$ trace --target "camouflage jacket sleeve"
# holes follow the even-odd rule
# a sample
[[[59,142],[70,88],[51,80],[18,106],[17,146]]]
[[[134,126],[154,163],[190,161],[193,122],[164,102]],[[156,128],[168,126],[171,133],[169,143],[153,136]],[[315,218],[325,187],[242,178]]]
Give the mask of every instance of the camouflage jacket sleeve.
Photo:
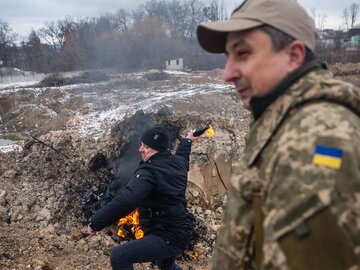
[[[354,113],[344,107],[334,103],[318,102],[291,111],[269,142],[252,162],[245,159],[245,163],[233,176],[229,190],[227,205],[224,214],[222,227],[219,233],[213,260],[213,269],[253,269],[252,240],[252,217],[250,184],[254,181],[261,180],[266,191],[264,209],[265,219],[264,269],[337,269],[325,267],[323,261],[334,262],[328,259],[333,257],[335,261],[343,255],[338,250],[327,250],[326,245],[316,246],[313,235],[321,235],[317,231],[320,226],[327,228],[331,226],[336,228],[322,235],[324,241],[337,233],[341,239],[347,239],[341,244],[350,246],[352,254],[348,259],[349,264],[354,263],[360,264],[360,187],[360,118]],[[300,249],[294,248],[299,246],[296,241],[287,241],[286,245],[280,244],[296,231],[304,232],[300,236],[306,238],[311,251],[314,262],[305,257],[309,254]],[[324,160],[314,158],[319,149],[331,149],[343,155],[330,163],[325,150]],[[318,227],[300,226],[318,219],[320,220]],[[309,265],[293,265],[294,260],[314,263]],[[305,258],[295,257],[287,250],[295,250],[297,254],[302,254]],[[252,152],[251,142],[245,151]],[[255,138],[257,143],[261,143],[261,138]],[[327,213],[325,219],[320,213]],[[288,262],[290,256],[293,262]]]
[[[266,181],[265,226],[264,269],[347,269],[354,265],[360,265],[360,119],[358,115],[344,107],[334,103],[326,102],[316,102],[292,111],[273,138],[263,154],[271,157],[258,162],[259,173]],[[342,246],[341,250],[334,245]]]
[[[252,222],[251,197],[250,187],[252,179],[257,179],[257,169],[249,169],[244,166],[244,164],[241,164],[233,174],[228,190],[226,205],[223,216],[222,225],[218,233],[212,263],[212,270],[235,269],[251,269],[252,261],[248,252],[252,247]]]

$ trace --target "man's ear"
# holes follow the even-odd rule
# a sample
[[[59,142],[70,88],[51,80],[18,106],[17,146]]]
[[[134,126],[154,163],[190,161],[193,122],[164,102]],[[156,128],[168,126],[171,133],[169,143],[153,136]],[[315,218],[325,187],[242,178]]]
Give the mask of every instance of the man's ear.
[[[291,72],[299,67],[304,63],[305,59],[306,49],[304,43],[298,40],[293,40],[295,41],[291,42],[287,49],[289,54],[289,72]]]

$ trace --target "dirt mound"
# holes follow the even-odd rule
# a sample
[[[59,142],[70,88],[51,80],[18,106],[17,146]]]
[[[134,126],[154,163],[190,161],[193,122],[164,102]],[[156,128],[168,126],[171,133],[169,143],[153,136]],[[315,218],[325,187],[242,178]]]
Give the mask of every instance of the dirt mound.
[[[330,66],[331,71],[334,73],[335,77],[341,79],[354,85],[358,87],[360,87],[360,63],[350,63],[342,64],[338,63]]]
[[[106,73],[97,71],[89,71],[76,76],[70,77],[65,77],[64,75],[57,73],[52,74],[44,78],[40,83],[35,86],[39,87],[53,87],[67,85],[83,83],[93,83],[103,81],[107,81],[109,78]]]
[[[356,75],[360,75],[360,63],[344,63],[346,64],[341,63],[337,63],[330,66],[330,70],[333,72],[334,76],[340,77],[343,76]]]
[[[115,243],[105,230],[96,238],[89,238],[85,232],[85,227],[88,221],[84,211],[90,205],[100,198],[109,183],[115,180],[123,180],[125,185],[133,168],[137,165],[139,158],[138,149],[140,136],[145,129],[157,123],[164,124],[172,133],[172,147],[175,148],[179,138],[191,127],[204,125],[209,121],[214,123],[216,137],[204,139],[193,147],[188,193],[189,209],[196,218],[194,234],[191,244],[186,252],[179,257],[182,265],[190,265],[196,269],[203,269],[208,266],[222,213],[223,197],[219,194],[224,192],[229,179],[230,171],[221,170],[221,166],[216,167],[216,163],[229,165],[236,156],[236,150],[242,147],[235,138],[240,135],[235,132],[234,123],[225,121],[219,116],[201,116],[196,113],[183,114],[165,108],[149,115],[140,110],[131,117],[117,123],[112,128],[110,134],[99,140],[81,136],[77,131],[53,131],[39,137],[27,140],[24,144],[24,150],[19,153],[0,153],[1,159],[5,161],[0,167],[1,182],[0,199],[2,221],[0,237],[4,244],[0,253],[0,266],[22,269],[29,266],[35,269],[68,269],[61,259],[66,257],[73,269],[108,269],[107,256]],[[21,247],[21,243],[26,243],[26,248],[35,250],[29,258],[19,253],[17,245]],[[90,170],[88,164],[96,156],[102,156],[102,162]],[[190,260],[191,254],[195,251],[201,255],[197,260]],[[212,181],[218,185],[208,185],[207,181]],[[52,253],[59,259],[53,259]],[[45,250],[50,247],[50,253]]]
[[[114,181],[123,181],[126,185],[126,180],[139,159],[138,153],[139,137],[144,129],[156,123],[164,124],[172,133],[172,148],[176,147],[179,138],[191,128],[201,127],[210,122],[215,130],[215,137],[202,139],[194,144],[192,149],[187,196],[189,200],[189,210],[195,215],[194,236],[187,252],[197,251],[200,255],[198,259],[191,260],[189,254],[181,254],[180,265],[185,269],[202,270],[209,269],[213,246],[221,219],[224,196],[232,170],[244,146],[244,139],[248,129],[250,116],[239,104],[237,96],[228,85],[220,84],[222,70],[215,70],[211,72],[178,75],[168,74],[170,80],[150,81],[142,74],[117,74],[109,83],[88,85],[73,85],[65,87],[7,89],[0,95],[0,129],[2,133],[12,131],[33,134],[22,144],[23,152],[0,153],[0,269],[109,269],[108,255],[112,247],[116,244],[106,230],[93,238],[86,234],[87,215],[85,210],[93,203],[98,201],[110,183]],[[336,65],[332,68],[338,77],[360,85],[357,66],[349,65],[344,66]],[[93,128],[108,129],[95,139],[90,131],[84,128],[85,124]],[[134,269],[155,269],[151,264],[140,264]],[[89,170],[89,163],[92,159],[93,165]],[[124,116],[119,120],[113,115]]]
[[[148,73],[144,76],[147,80],[152,81],[166,80],[170,79],[170,75],[162,71],[155,71],[153,72]]]

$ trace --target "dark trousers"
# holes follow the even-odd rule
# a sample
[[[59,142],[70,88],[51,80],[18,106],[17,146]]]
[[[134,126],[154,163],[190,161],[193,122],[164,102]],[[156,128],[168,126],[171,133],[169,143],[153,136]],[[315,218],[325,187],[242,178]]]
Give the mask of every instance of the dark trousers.
[[[124,244],[119,245],[112,250],[110,258],[111,264],[113,270],[133,270],[133,263],[151,262],[155,262],[161,270],[181,270],[181,268],[175,264],[175,259],[177,254],[181,252],[180,248],[173,245],[157,236],[153,235],[149,235],[138,240],[134,240]]]

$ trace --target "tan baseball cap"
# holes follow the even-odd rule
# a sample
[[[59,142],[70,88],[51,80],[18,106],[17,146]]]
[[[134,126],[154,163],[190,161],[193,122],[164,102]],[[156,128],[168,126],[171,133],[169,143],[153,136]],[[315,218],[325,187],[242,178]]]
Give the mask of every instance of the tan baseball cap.
[[[287,34],[295,39],[302,41],[309,50],[314,51],[316,43],[316,28],[313,20],[301,6],[294,0],[246,0],[237,8],[233,12],[230,19],[225,21],[209,22],[201,23],[197,29],[197,35],[199,43],[204,50],[213,53],[224,53],[227,35],[230,32],[248,30],[266,24],[271,26]]]

